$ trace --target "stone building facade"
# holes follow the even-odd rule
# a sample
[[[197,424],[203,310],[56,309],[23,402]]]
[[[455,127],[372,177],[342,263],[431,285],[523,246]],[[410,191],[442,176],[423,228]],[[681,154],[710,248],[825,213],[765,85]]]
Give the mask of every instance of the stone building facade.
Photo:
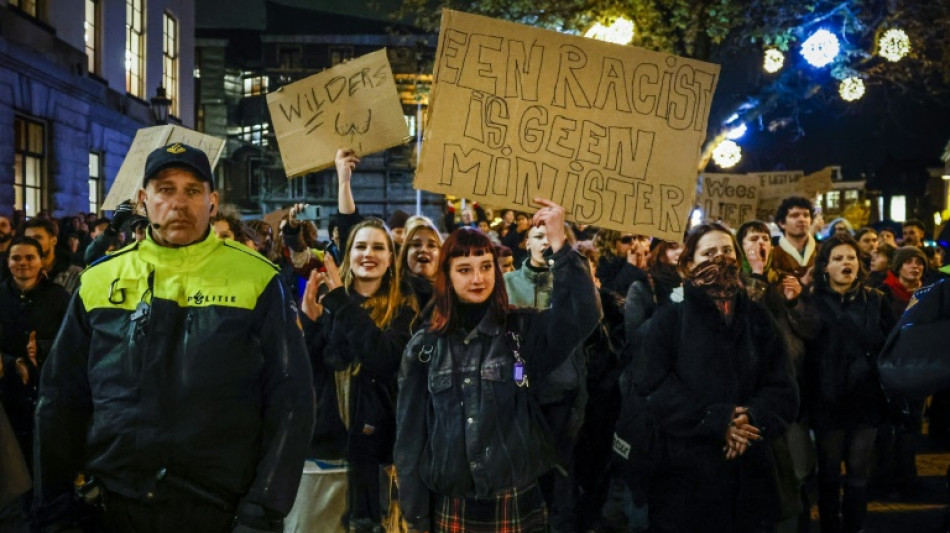
[[[97,212],[138,129],[156,124],[150,102],[161,85],[171,99],[169,122],[194,127],[194,0],[0,0],[0,213],[9,216],[15,208],[32,217],[44,209],[57,217],[82,212]]]

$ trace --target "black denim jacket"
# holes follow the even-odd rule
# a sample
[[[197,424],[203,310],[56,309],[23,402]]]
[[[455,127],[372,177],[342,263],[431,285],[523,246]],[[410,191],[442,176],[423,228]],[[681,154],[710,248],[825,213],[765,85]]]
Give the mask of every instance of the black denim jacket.
[[[509,324],[516,324],[522,339],[521,350],[529,385],[519,388],[513,377],[514,358],[504,325],[493,323],[489,313],[471,332],[457,331],[443,336],[420,330],[409,343],[402,359],[397,407],[397,433],[394,458],[400,482],[400,507],[411,528],[429,530],[430,494],[486,499],[501,490],[528,486],[553,466],[553,454],[543,452],[551,449],[536,400],[541,379],[569,356],[574,348],[590,335],[602,313],[586,260],[567,245],[553,255],[554,287],[550,310],[521,312],[509,317]]]

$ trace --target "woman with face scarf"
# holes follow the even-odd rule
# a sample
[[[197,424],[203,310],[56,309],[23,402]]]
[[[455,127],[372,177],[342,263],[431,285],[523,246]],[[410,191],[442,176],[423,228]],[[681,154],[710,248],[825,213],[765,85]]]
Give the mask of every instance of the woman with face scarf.
[[[688,236],[677,265],[684,280],[684,302],[660,307],[653,316],[628,371],[636,394],[646,402],[660,429],[666,450],[651,481],[648,497],[650,532],[699,531],[769,531],[778,518],[779,507],[773,455],[767,441],[782,435],[798,409],[797,389],[788,371],[785,348],[768,313],[747,297],[740,284],[736,240],[727,228],[716,223],[697,226]]]
[[[863,284],[865,277],[858,244],[851,237],[835,235],[824,242],[816,258],[814,284],[811,295],[820,318],[820,328],[814,340],[807,343],[803,403],[816,437],[818,457],[819,511],[822,533],[861,530],[866,512],[868,479],[878,426],[885,420],[884,400],[872,358],[879,353],[894,323],[891,313],[882,293]],[[843,499],[841,495],[841,464],[843,460],[846,468]]]

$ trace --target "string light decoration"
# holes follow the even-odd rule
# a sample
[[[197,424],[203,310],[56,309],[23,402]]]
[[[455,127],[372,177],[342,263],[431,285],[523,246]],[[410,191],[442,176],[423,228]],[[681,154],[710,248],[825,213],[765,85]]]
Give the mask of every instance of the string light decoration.
[[[901,29],[893,28],[883,33],[878,41],[879,55],[892,62],[896,62],[909,54],[910,50],[910,40],[907,34]]]
[[[726,137],[731,140],[738,140],[746,134],[748,129],[746,123],[741,123],[737,126],[732,128],[726,133]]]
[[[584,34],[584,36],[590,38],[622,45],[626,45],[633,41],[634,33],[634,22],[624,17],[617,17],[609,26],[605,26],[599,22],[590,27]]]
[[[734,167],[741,159],[741,147],[735,142],[731,140],[724,140],[717,145],[712,154],[713,161],[720,167],[724,169]]]
[[[764,54],[764,58],[763,67],[766,72],[770,73],[774,73],[778,71],[783,67],[785,58],[783,52],[773,48],[771,49],[767,49]]]
[[[843,100],[848,101],[855,101],[861,98],[866,93],[865,85],[862,79],[858,77],[850,77],[841,81],[839,85],[839,93]]]
[[[838,39],[834,34],[824,29],[820,29],[815,32],[802,44],[801,53],[807,62],[813,66],[818,68],[826,66],[833,61],[840,51],[840,47]]]

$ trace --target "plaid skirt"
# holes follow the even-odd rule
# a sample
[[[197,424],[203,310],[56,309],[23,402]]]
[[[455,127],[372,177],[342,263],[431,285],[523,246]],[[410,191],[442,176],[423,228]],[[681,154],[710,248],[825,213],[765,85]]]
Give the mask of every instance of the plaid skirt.
[[[510,489],[499,492],[493,499],[483,500],[455,497],[435,496],[433,513],[433,532],[440,533],[542,533],[547,532],[547,514],[543,498],[539,487],[536,483],[522,489]]]

